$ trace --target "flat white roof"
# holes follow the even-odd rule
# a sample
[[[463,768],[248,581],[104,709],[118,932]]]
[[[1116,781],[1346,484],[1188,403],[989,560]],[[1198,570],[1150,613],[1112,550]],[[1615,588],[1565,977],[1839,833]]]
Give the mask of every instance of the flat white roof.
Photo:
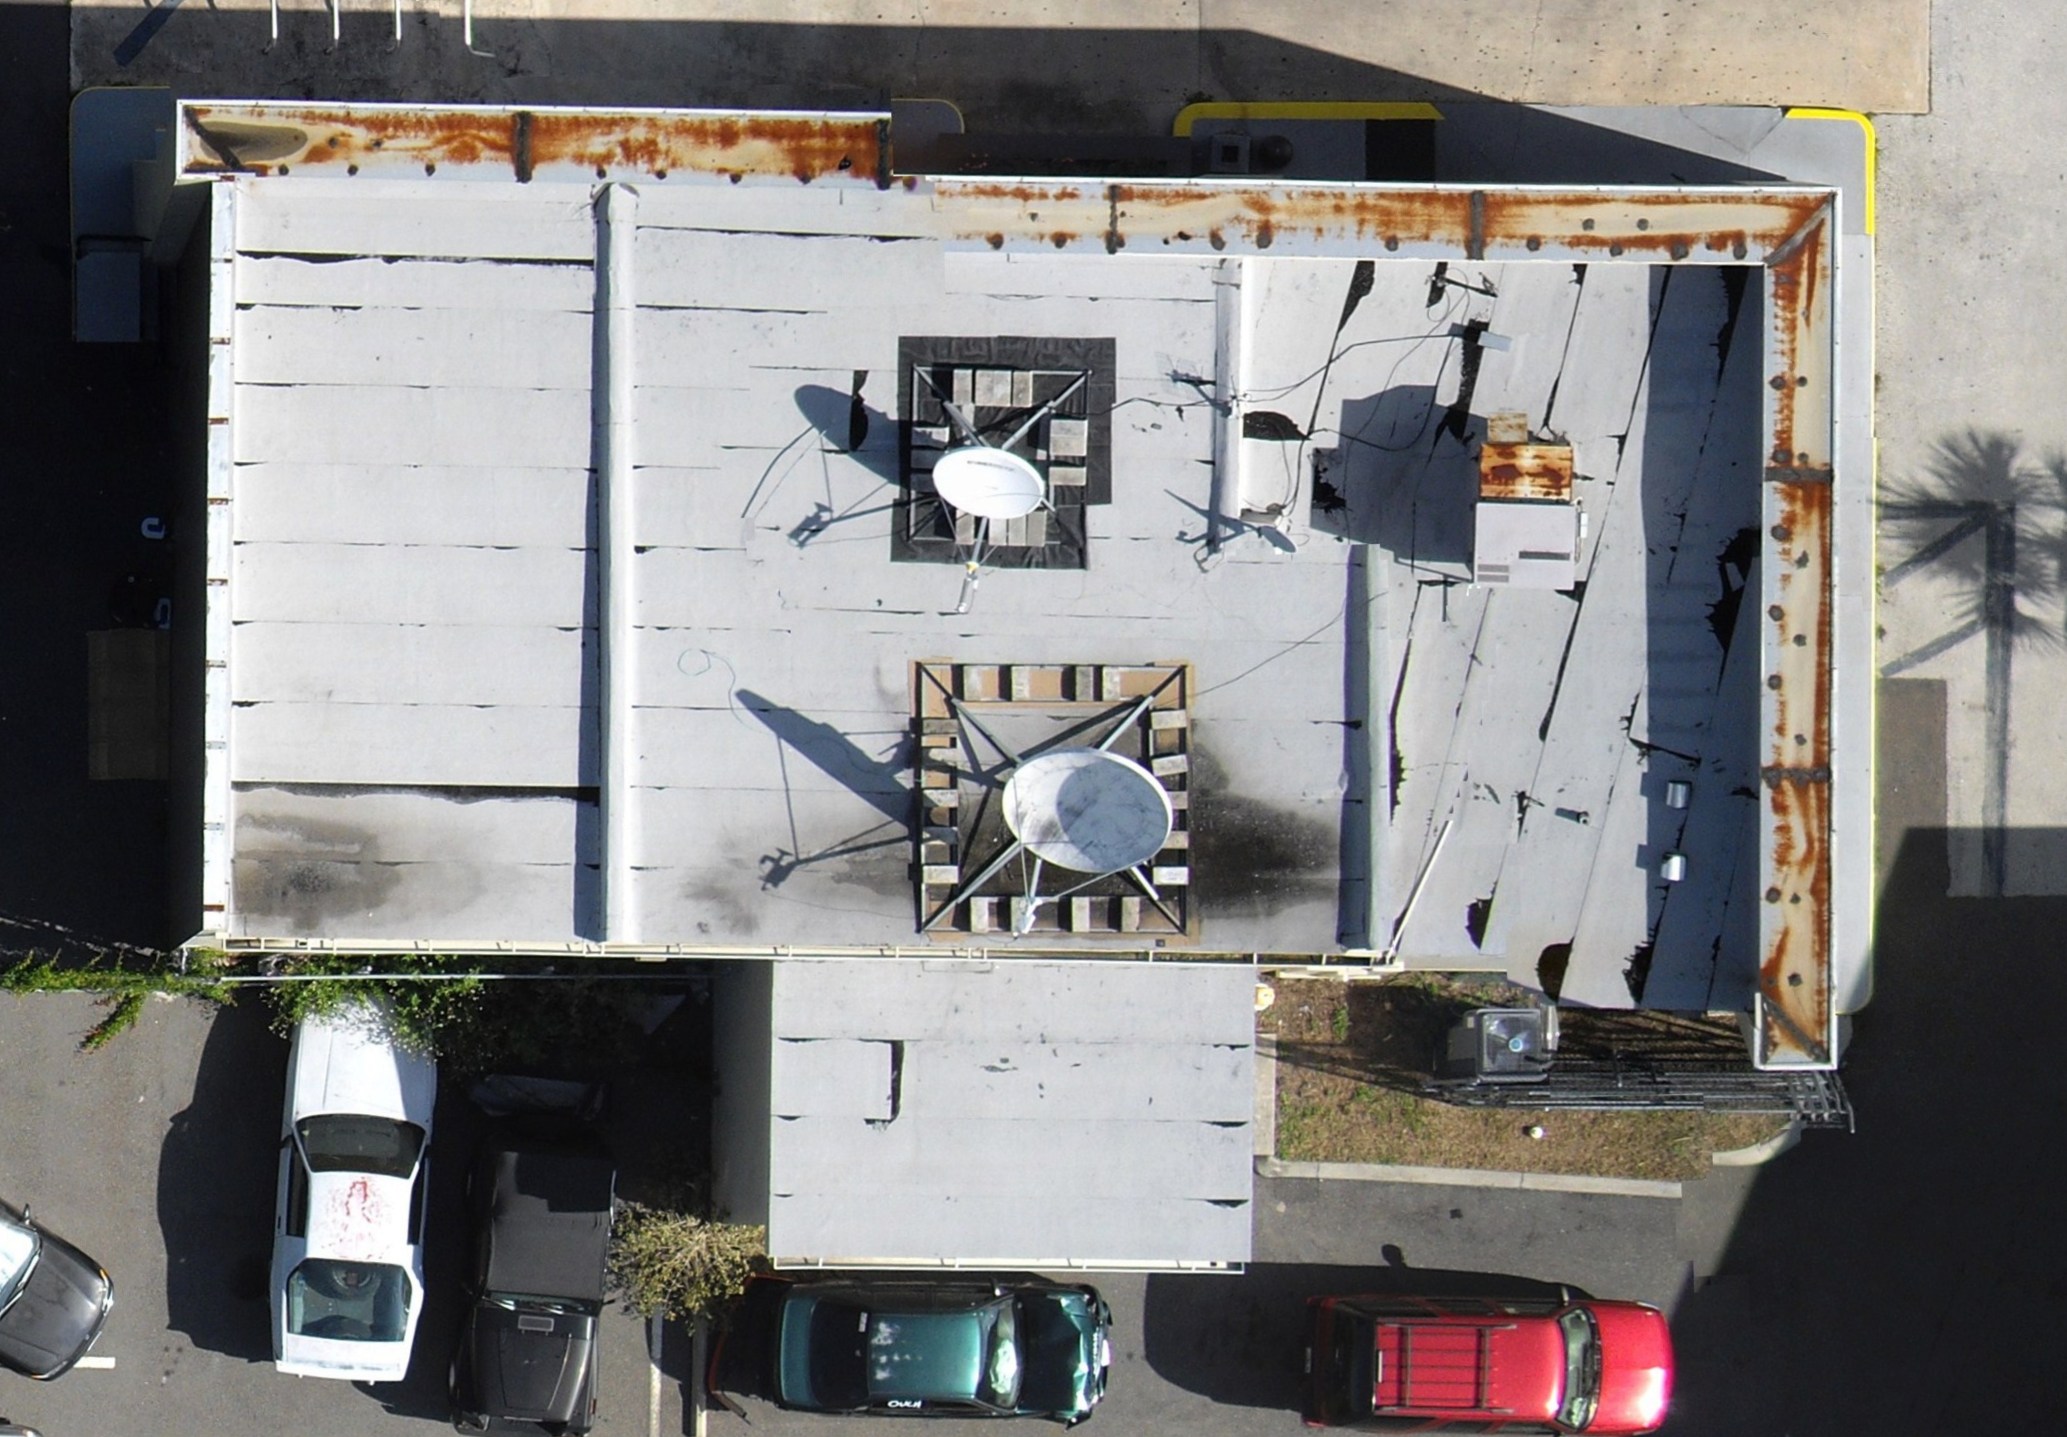
[[[785,960],[774,965],[768,1245],[778,1264],[1140,1267],[1245,1263],[1250,1256],[1253,1149],[1253,978],[1245,969],[1219,965],[1070,964],[1034,961],[987,965]]]
[[[430,177],[379,146],[326,150],[305,116],[291,176],[250,164],[217,189],[218,396],[227,453],[216,474],[219,825],[209,895],[226,938],[430,944],[912,947],[919,936],[915,665],[1080,673],[1161,662],[1188,669],[1182,868],[1191,903],[1173,947],[1288,955],[1364,946],[1427,965],[1497,967],[1586,1003],[1742,1007],[1763,961],[1828,962],[1774,935],[1828,918],[1827,907],[1759,912],[1798,821],[1758,795],[1830,783],[1828,714],[1786,748],[1787,703],[1828,703],[1828,633],[1804,654],[1754,620],[1826,602],[1830,544],[1768,575],[1772,506],[1828,496],[1827,319],[1783,266],[1828,197],[1790,191],[1595,196],[1046,186],[878,180],[877,155],[800,185],[780,153],[739,182],[531,183],[552,126],[518,116],[509,174],[486,162]],[[1094,374],[1080,555],[987,569],[965,613],[959,566],[898,551],[921,430],[911,356],[924,351],[1009,410],[1013,372]],[[1473,584],[1476,450],[1494,416],[1570,449],[1582,532],[1568,591]],[[1768,399],[1765,367],[1791,344],[1804,389]],[[1055,428],[1042,462],[1068,467],[1084,437]],[[212,111],[195,135],[247,137]],[[1048,943],[1138,946],[1064,931]],[[1782,468],[1763,450],[1798,426]]]

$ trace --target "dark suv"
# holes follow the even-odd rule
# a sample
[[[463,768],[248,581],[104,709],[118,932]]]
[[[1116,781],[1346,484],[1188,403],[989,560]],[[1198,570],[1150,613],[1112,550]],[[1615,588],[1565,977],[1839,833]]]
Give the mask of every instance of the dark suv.
[[[450,1374],[454,1426],[462,1432],[521,1431],[576,1435],[590,1431],[596,1409],[597,1325],[605,1294],[605,1270],[614,1202],[615,1167],[608,1153],[588,1137],[541,1138],[511,1135],[484,1144],[469,1175],[467,1193],[476,1233],[469,1287],[473,1299]]]

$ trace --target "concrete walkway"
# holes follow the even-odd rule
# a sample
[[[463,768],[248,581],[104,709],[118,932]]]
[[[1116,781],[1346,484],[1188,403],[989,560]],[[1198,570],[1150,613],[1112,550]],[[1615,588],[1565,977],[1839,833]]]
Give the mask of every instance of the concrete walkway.
[[[1130,7],[1073,0],[808,0],[478,0],[468,50],[459,0],[386,6],[361,0],[345,8],[334,47],[328,4],[282,0],[277,44],[263,0],[162,1],[157,6],[73,4],[72,84],[160,84],[189,96],[466,101],[606,105],[859,107],[895,96],[937,96],[957,103],[973,128],[1161,133],[1187,100],[1497,99],[1559,105],[1819,105],[1887,112],[1928,108],[1928,0],[1880,0],[1868,24],[1847,0],[1341,0],[1171,0]]]
[[[1942,731],[1946,754],[1943,809],[1926,817],[1945,834],[1951,893],[1964,897],[2067,895],[2067,763],[2060,762],[2060,698],[2067,670],[2067,430],[2059,402],[2067,371],[2053,300],[2067,277],[2057,242],[2067,211],[2056,160],[2024,137],[2054,130],[2067,107],[2042,55],[2059,53],[2067,15],[2006,0],[1967,0],[1938,6],[1933,115],[1881,121],[1879,354],[1882,674],[1895,682],[1884,696],[1883,793],[1918,782],[1915,756],[1928,756]]]

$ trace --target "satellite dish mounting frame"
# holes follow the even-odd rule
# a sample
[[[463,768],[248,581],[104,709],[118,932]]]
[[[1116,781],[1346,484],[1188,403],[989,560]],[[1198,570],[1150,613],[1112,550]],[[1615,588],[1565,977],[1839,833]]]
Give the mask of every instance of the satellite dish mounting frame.
[[[937,400],[963,443],[951,445],[935,466],[956,454],[976,450],[993,450],[1027,471],[1039,485],[1039,499],[1023,512],[1043,511],[1060,523],[1052,504],[1048,481],[1030,462],[1011,450],[1042,420],[1051,416],[1057,407],[1090,381],[1091,371],[1082,369],[1062,391],[1029,411],[1022,423],[1001,443],[992,443],[934,380],[926,363],[913,363],[913,372]],[[956,552],[963,565],[963,582],[954,614],[966,613],[973,602],[985,561],[994,548],[990,541],[990,516],[971,513],[976,522],[971,539],[966,545],[957,537]],[[956,514],[962,511],[935,491],[941,505]]]
[[[1154,884],[1146,861],[1089,876],[1057,893],[1041,894],[1037,891],[1043,863],[1036,854],[1027,873],[1028,843],[1015,832],[1009,842],[965,880],[920,923],[920,932],[930,932],[951,917],[959,905],[973,897],[1006,866],[1017,858],[1027,875],[1023,884],[1024,910],[1011,930],[1014,937],[1029,933],[1040,907],[1067,898],[1097,883],[1116,876],[1124,877],[1177,929],[1184,925]],[[994,734],[963,700],[949,695],[948,705],[956,720],[977,734],[999,755],[1002,761],[983,768],[972,767],[963,771],[987,789],[1003,793],[1011,773],[1029,760],[1060,749],[1088,747],[1104,753],[1143,719],[1167,686],[1168,680],[1150,692],[1021,752]],[[1087,730],[1108,722],[1111,728],[1096,743],[1087,745],[1075,740]],[[965,744],[965,750],[973,754],[974,744]]]

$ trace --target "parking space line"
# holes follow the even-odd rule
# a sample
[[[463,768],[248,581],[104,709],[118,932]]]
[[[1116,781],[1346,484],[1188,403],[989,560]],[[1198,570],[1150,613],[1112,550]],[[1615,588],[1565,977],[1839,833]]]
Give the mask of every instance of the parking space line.
[[[74,1365],[75,1369],[86,1369],[113,1370],[117,1364],[116,1358],[109,1356],[88,1355],[79,1359]]]
[[[687,1398],[691,1405],[691,1437],[707,1437],[707,1406],[703,1384],[704,1380],[708,1334],[706,1320],[700,1316],[693,1321],[690,1372],[690,1381],[685,1384]]]
[[[649,1355],[648,1437],[659,1437],[660,1412],[662,1391],[662,1356],[664,1325],[662,1317],[656,1314],[647,1318]]]

